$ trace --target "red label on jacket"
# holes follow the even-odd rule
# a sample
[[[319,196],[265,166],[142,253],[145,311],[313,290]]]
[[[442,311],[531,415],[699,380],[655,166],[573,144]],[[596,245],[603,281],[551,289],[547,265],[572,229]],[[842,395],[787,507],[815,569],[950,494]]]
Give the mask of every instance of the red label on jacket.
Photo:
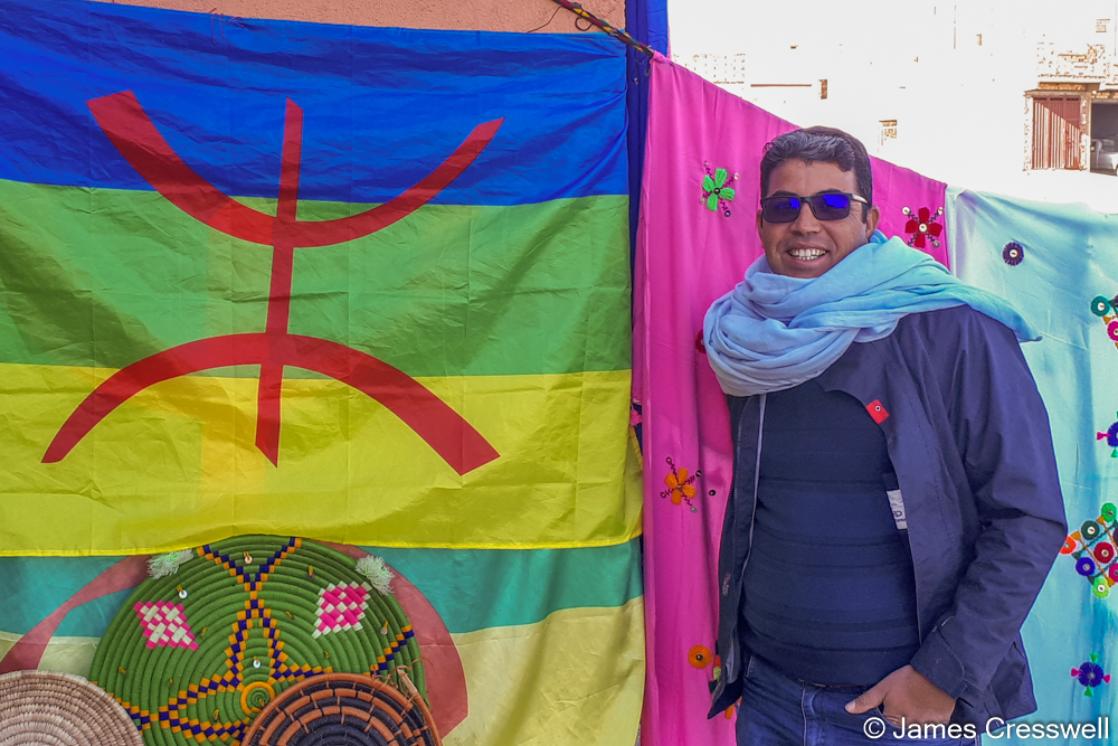
[[[890,416],[889,413],[881,403],[880,400],[874,400],[867,405],[866,409],[873,420],[879,425],[880,425]]]

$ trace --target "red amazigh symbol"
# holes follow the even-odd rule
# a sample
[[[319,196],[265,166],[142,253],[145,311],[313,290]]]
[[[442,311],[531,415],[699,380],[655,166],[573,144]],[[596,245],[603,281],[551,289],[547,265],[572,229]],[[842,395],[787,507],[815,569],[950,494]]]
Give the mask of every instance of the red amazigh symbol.
[[[278,464],[281,390],[284,366],[304,368],[344,382],[381,403],[412,428],[458,473],[464,474],[497,458],[499,454],[467,421],[413,378],[375,357],[329,340],[288,333],[294,249],[344,243],[373,233],[409,215],[437,195],[470,166],[491,141],[504,120],[498,119],[478,125],[455,151],[421,181],[384,204],[347,218],[309,222],[296,217],[302,133],[302,109],[287,100],[277,215],[272,216],[241,204],[218,190],[178,157],[154,126],[130,90],[88,101],[97,123],[133,168],[169,201],[204,224],[242,240],[274,247],[266,331],[206,338],[170,348],[133,363],[110,376],[83,400],[57,432],[42,461],[59,462],[108,414],[133,395],[158,382],[209,369],[238,365],[260,365],[256,445],[274,464]]]

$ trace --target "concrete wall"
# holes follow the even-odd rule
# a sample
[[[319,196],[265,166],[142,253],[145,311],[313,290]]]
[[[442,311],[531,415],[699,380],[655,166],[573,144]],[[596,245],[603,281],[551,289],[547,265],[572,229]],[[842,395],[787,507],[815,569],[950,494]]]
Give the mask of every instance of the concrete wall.
[[[442,29],[486,30],[525,32],[541,26],[539,32],[560,33],[579,33],[574,15],[548,0],[414,0],[410,2],[383,0],[128,0],[127,4],[236,16],[360,25]],[[582,7],[616,25],[624,26],[625,0],[582,0]]]

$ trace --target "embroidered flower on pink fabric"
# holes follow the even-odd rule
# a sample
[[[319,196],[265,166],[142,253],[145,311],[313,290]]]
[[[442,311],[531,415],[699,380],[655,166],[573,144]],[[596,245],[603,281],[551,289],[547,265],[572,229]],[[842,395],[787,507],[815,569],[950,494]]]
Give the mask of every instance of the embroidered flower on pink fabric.
[[[660,492],[660,498],[671,498],[671,502],[676,505],[686,502],[692,512],[698,511],[693,502],[697,489],[695,484],[702,475],[701,469],[692,474],[687,469],[682,467],[677,468],[669,456],[666,461],[671,471],[664,477],[664,484],[669,488]]]
[[[713,657],[709,648],[700,644],[691,647],[688,652],[688,660],[691,665],[698,669],[703,669],[710,665]]]
[[[937,221],[943,215],[943,207],[938,207],[934,215],[928,207],[922,207],[914,213],[907,205],[902,211],[909,219],[906,223],[904,230],[909,234],[908,244],[912,246],[923,249],[929,241],[933,247],[937,248],[941,245],[938,239],[943,230],[943,225]]]
[[[705,175],[702,181],[703,200],[707,209],[713,212],[721,211],[726,218],[732,214],[728,204],[736,197],[736,190],[731,186],[726,185],[728,181],[738,181],[739,174],[734,174],[732,180],[727,169],[719,168],[712,171],[709,163],[704,162]]]

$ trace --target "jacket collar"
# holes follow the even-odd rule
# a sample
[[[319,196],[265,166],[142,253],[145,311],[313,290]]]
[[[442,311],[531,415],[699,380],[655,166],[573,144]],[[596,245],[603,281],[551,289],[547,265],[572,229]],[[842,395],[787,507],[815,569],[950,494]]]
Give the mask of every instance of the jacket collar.
[[[866,405],[880,397],[881,378],[884,367],[885,350],[884,340],[866,343],[853,343],[841,357],[817,378],[823,389],[829,391],[838,390],[850,394]]]

